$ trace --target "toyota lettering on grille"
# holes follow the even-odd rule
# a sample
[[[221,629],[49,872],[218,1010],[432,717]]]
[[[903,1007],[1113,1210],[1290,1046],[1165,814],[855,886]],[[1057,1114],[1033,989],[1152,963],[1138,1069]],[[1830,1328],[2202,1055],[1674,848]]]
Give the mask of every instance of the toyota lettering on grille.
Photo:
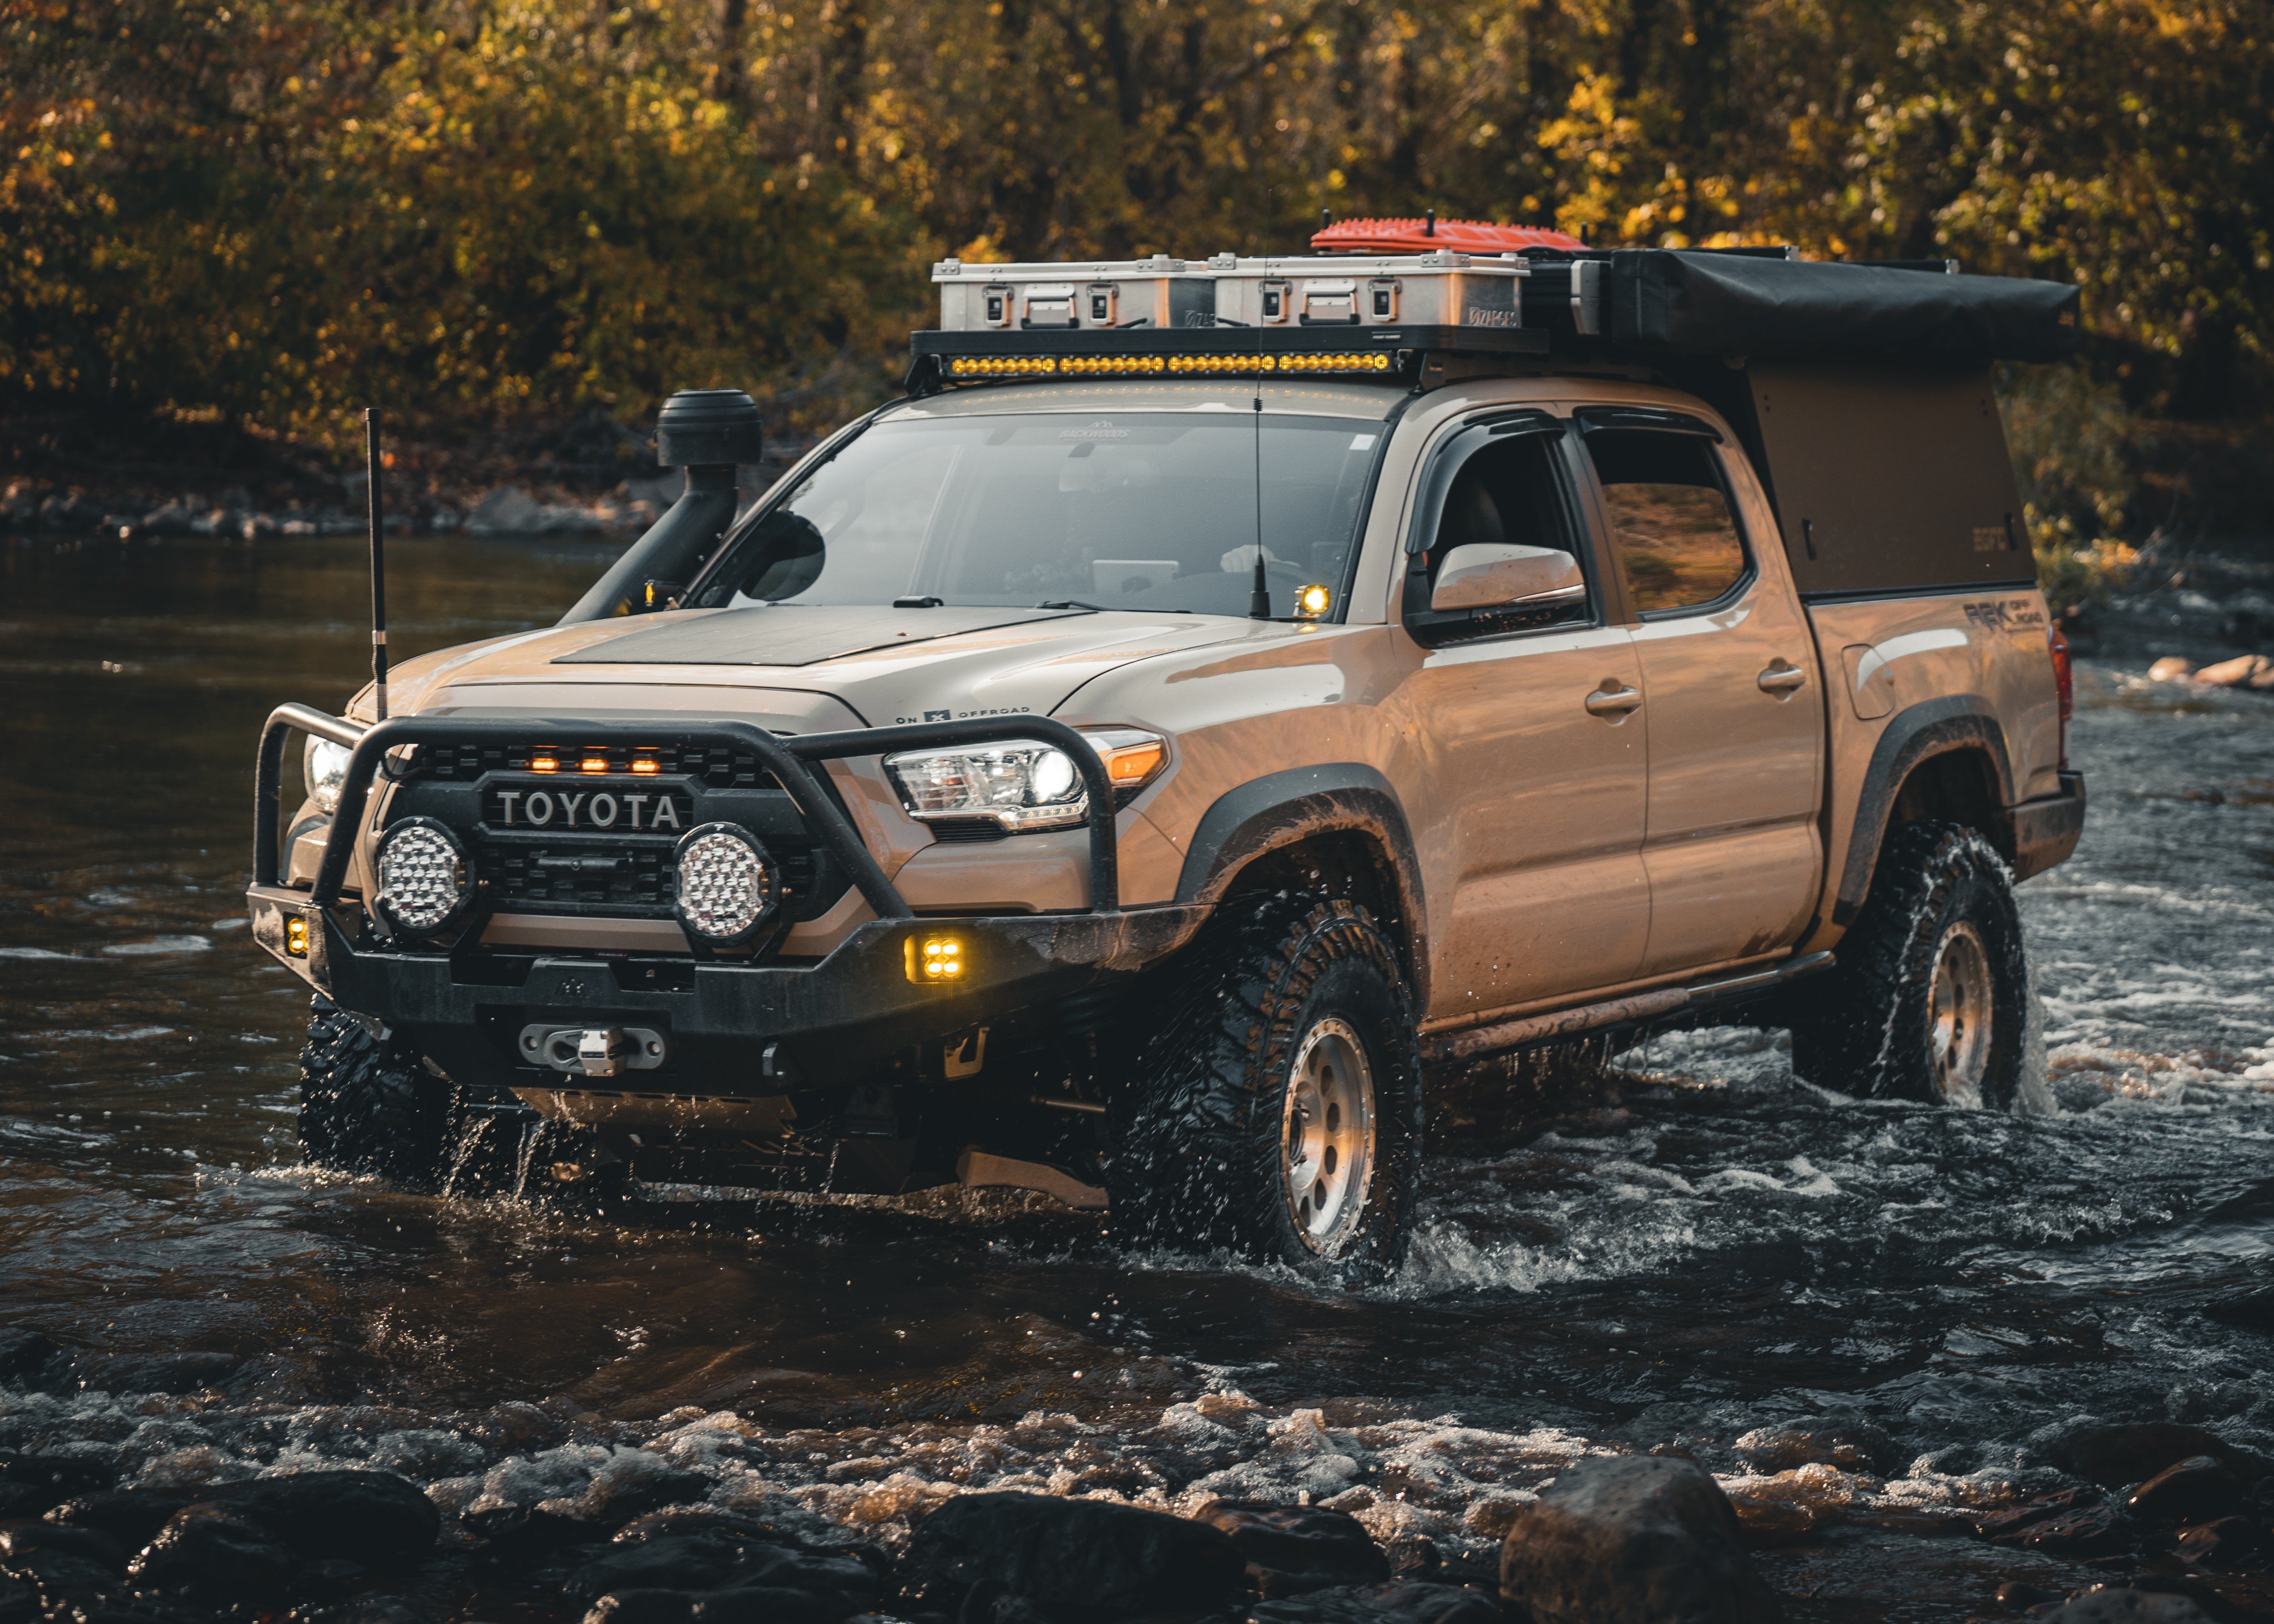
[[[579,791],[548,787],[490,790],[486,797],[485,819],[492,827],[678,833],[692,822],[692,801],[686,795],[667,791],[620,792],[606,790]]]

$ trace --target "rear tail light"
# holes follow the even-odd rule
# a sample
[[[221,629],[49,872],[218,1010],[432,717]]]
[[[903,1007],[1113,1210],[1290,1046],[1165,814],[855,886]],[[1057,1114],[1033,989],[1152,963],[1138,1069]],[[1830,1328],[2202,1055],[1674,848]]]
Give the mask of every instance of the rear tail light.
[[[2070,648],[2059,626],[2049,627],[2049,649],[2056,681],[2060,726],[2060,763],[2065,768],[2067,764],[2067,735],[2074,708],[2074,674]]]

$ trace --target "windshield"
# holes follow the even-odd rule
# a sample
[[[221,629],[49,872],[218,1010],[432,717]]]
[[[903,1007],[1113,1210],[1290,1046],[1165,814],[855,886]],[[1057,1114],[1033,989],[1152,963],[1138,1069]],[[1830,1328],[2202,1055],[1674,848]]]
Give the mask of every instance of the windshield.
[[[1341,598],[1367,478],[1384,426],[1379,421],[1237,412],[1028,415],[885,422],[869,428],[731,544],[698,598],[703,606],[886,605],[907,598],[985,607],[1054,605],[1242,615],[1248,613],[1260,516],[1273,613],[1291,613],[1297,588],[1323,583]]]

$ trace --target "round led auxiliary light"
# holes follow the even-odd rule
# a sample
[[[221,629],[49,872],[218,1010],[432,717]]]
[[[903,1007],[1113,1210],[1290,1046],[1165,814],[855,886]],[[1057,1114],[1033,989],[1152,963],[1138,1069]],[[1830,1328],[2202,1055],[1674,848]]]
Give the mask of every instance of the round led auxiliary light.
[[[428,816],[410,816],[391,825],[378,847],[377,859],[380,883],[373,903],[385,922],[396,933],[427,936],[445,930],[458,921],[474,891],[471,867],[463,846],[445,825]]]
[[[675,915],[690,937],[712,946],[731,946],[750,939],[772,918],[779,900],[779,868],[763,846],[743,828],[733,823],[711,822],[687,831],[675,846]]]

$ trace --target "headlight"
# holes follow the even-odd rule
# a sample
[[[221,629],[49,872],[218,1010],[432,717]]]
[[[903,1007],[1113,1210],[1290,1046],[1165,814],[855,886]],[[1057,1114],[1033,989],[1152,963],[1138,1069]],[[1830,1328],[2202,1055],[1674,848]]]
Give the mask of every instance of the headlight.
[[[740,825],[712,822],[687,831],[675,848],[676,890],[674,909],[684,929],[707,945],[726,946],[745,941],[758,931],[776,912],[779,892],[779,870],[764,846]]]
[[[311,733],[306,739],[304,753],[304,778],[308,793],[326,814],[336,811],[339,793],[351,758],[351,749]]]
[[[434,934],[456,921],[472,892],[472,876],[465,853],[448,828],[431,818],[415,816],[393,824],[382,838],[376,852],[380,886],[373,903],[385,921],[396,931],[420,936]]]
[[[998,743],[907,752],[888,756],[884,763],[910,815],[921,822],[989,817],[1011,833],[1061,828],[1081,823],[1088,816],[1087,788],[1073,760],[1057,747],[1037,741],[1011,741]],[[1133,790],[1150,781],[1167,763],[1166,743],[1160,735],[1132,728],[1111,728],[1086,733],[1118,790]]]

